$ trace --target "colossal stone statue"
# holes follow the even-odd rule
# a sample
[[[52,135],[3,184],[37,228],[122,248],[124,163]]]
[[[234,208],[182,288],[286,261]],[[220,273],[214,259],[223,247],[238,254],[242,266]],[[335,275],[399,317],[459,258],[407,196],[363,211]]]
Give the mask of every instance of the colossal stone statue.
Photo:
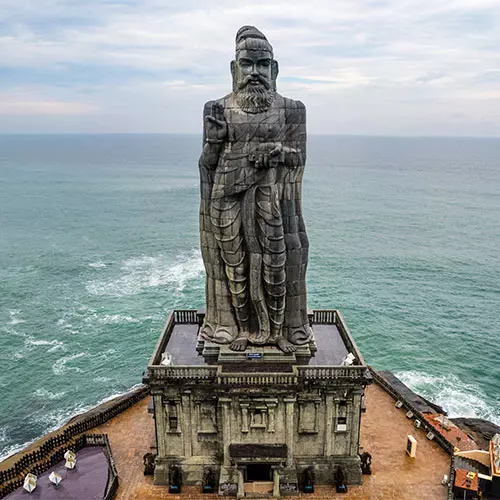
[[[307,314],[305,277],[308,257],[308,241],[302,215],[301,188],[306,155],[306,132],[305,107],[301,102],[286,98],[275,92],[279,65],[273,57],[273,49],[263,34],[253,26],[243,26],[236,35],[236,58],[230,63],[234,90],[223,98],[205,103],[204,111],[204,146],[199,162],[201,182],[200,226],[202,255],[206,271],[206,312],[200,335],[206,340],[218,343],[230,343],[231,350],[244,351],[249,343],[257,345],[275,344],[284,352],[294,351],[297,345],[308,343],[312,335]]]

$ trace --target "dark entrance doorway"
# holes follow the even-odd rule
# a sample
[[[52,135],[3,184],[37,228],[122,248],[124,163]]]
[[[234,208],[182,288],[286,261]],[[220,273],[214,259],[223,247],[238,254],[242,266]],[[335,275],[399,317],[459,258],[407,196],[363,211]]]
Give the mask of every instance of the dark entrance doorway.
[[[262,482],[273,481],[271,465],[267,464],[262,464],[257,463],[253,464],[247,464],[246,469],[245,482],[255,482],[262,481]]]

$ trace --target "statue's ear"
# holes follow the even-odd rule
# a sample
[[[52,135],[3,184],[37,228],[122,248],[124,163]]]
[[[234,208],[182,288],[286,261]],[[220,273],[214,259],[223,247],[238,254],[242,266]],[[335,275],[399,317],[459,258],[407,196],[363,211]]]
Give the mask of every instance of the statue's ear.
[[[273,90],[276,91],[276,80],[279,72],[279,68],[278,61],[277,61],[273,59],[271,63],[271,73],[273,84]]]
[[[237,90],[236,89],[236,74],[235,76],[236,70],[236,61],[234,60],[232,60],[230,64],[230,71],[231,71],[233,87],[233,91]]]

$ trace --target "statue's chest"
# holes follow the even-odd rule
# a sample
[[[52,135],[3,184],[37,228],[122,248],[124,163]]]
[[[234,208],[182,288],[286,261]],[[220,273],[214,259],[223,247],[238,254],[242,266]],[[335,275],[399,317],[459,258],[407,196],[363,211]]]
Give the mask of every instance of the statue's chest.
[[[245,143],[278,142],[283,140],[285,128],[285,116],[284,109],[277,109],[273,108],[266,112],[253,114],[247,113],[237,110],[231,110],[226,117],[228,128],[228,139],[233,145]]]

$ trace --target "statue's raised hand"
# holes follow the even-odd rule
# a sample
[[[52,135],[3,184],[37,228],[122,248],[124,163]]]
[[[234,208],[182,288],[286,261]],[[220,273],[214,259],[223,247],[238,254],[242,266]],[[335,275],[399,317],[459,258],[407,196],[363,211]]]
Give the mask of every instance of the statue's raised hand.
[[[207,142],[212,143],[222,143],[226,139],[228,132],[227,122],[224,117],[223,111],[223,107],[218,103],[214,103],[212,106],[211,115],[205,115],[205,131]]]

